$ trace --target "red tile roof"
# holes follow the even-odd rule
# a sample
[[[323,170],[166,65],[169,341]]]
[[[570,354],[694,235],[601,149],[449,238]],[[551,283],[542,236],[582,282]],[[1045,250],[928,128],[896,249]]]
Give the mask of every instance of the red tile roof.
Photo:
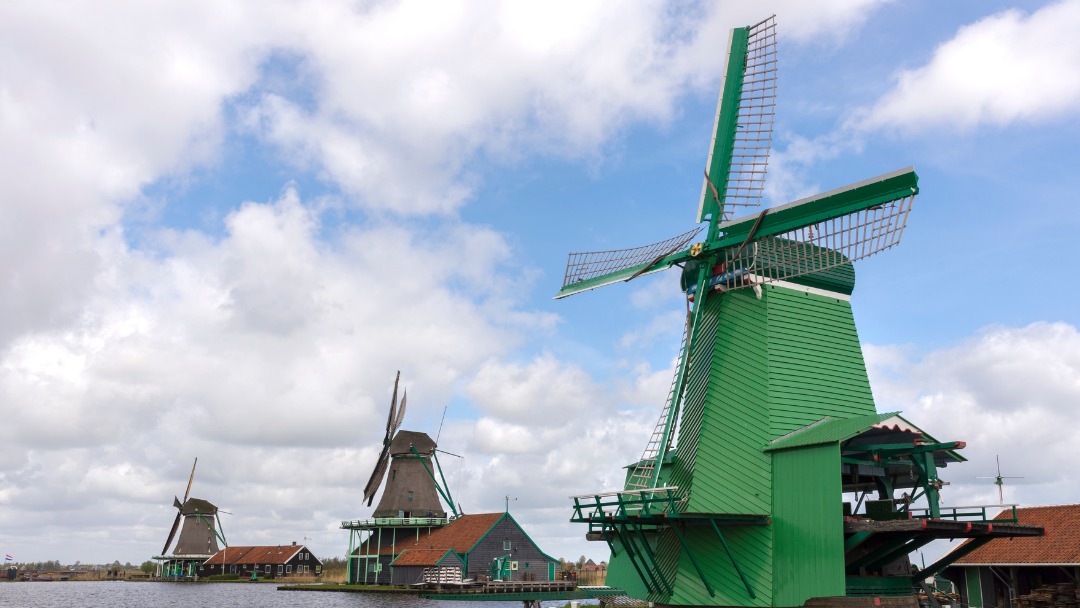
[[[292,545],[288,546],[231,546],[223,549],[204,562],[211,565],[222,564],[284,564],[295,555],[301,551],[308,552],[307,548],[302,545]]]
[[[352,552],[355,555],[394,555],[394,547],[390,545],[381,546],[371,543],[372,547],[369,549],[367,540]]]
[[[956,561],[955,565],[1018,564],[1057,564],[1080,565],[1080,504],[1017,508],[1017,515],[1020,524],[1042,526],[1046,535],[1039,537],[997,538]],[[1005,510],[994,519],[1007,519],[1011,517],[1011,511]]]
[[[396,545],[391,543],[382,545],[378,545],[378,538],[368,538],[361,543],[357,548],[353,550],[353,555],[393,555],[400,554],[407,546],[408,539]],[[417,534],[420,538],[413,544],[422,543],[430,532],[424,529],[418,529]]]
[[[420,559],[411,557],[414,550],[427,552],[426,559],[431,559],[431,552],[438,552],[437,562],[449,549],[463,555],[467,553],[494,527],[496,523],[504,517],[506,513],[488,513],[486,514],[464,515],[459,517],[440,529],[435,530],[404,550],[403,554],[396,559],[393,565],[405,565],[401,560]],[[434,565],[430,563],[407,565]]]
[[[393,566],[436,566],[452,550],[428,549],[419,549],[414,547],[405,552],[393,562]],[[458,564],[456,560],[451,560],[453,564]]]

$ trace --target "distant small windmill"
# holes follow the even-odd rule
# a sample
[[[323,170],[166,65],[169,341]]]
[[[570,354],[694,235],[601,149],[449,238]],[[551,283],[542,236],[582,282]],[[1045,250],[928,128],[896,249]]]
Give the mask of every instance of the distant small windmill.
[[[398,395],[400,370],[395,377],[393,393],[382,450],[364,491],[364,500],[370,507],[376,494],[385,481],[382,497],[374,512],[374,517],[445,517],[446,513],[440,503],[440,496],[456,516],[457,511],[436,456],[436,443],[426,433],[402,430],[408,392],[404,391],[399,406]],[[441,480],[436,478],[436,472]]]
[[[1022,479],[1025,477],[1019,476],[1003,476],[1001,473],[1000,456],[996,454],[997,476],[980,476],[976,479],[995,479],[994,484],[997,485],[999,493],[999,505],[1003,504],[1003,488],[1005,479]]]
[[[218,540],[227,547],[227,542],[223,536],[218,507],[207,500],[190,497],[197,462],[196,458],[187,484],[183,501],[174,496],[174,506],[178,512],[168,535],[160,557],[156,558],[164,561],[165,574],[169,576],[195,576],[195,567],[207,558],[219,551]],[[179,529],[179,536],[171,555],[166,555],[176,536]]]
[[[370,506],[386,472],[389,462],[390,448],[393,440],[403,421],[407,400],[407,391],[404,392],[399,408],[397,399],[400,377],[400,371],[398,371],[395,380],[391,405],[389,412],[382,450],[379,456],[375,467],[364,490],[364,500]]]
[[[218,551],[217,540],[220,539],[224,545],[225,540],[222,534],[218,508],[208,501],[196,498],[189,498],[197,463],[196,457],[189,479],[183,502],[175,497],[173,505],[178,511],[162,552],[164,556],[180,528],[180,537],[174,550],[174,554],[213,554]],[[179,526],[183,519],[183,527]]]
[[[395,378],[393,393],[380,455],[364,490],[363,501],[370,507],[381,487],[382,494],[370,520],[344,521],[341,527],[350,531],[349,558],[346,575],[348,583],[357,584],[389,584],[392,569],[389,565],[404,549],[432,531],[446,525],[449,519],[440,499],[445,502],[455,518],[460,512],[460,507],[454,503],[435,452],[459,456],[437,449],[437,442],[424,432],[401,430],[407,398],[404,391],[399,405],[398,398],[400,375],[399,371]]]

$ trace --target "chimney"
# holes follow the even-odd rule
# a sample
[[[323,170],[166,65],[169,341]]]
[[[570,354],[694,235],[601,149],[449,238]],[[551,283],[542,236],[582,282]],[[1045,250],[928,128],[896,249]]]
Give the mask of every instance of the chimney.
[[[292,546],[296,547],[295,546],[297,545],[296,541],[292,541]]]

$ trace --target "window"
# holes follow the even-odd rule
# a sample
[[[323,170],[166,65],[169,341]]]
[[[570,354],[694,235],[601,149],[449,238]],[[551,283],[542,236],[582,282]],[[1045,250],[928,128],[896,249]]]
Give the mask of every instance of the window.
[[[407,500],[409,501],[413,501],[414,495],[412,491],[409,491],[407,496]]]
[[[265,567],[265,573],[267,574],[271,574],[271,565],[267,564]]]
[[[391,480],[396,480],[396,469],[395,469],[393,470],[392,471]]]
[[[315,571],[316,575],[317,575],[321,574],[321,565],[315,565]]]
[[[279,575],[283,573],[283,565],[279,564],[278,566],[277,564],[277,574],[279,574]]]
[[[510,551],[511,549],[512,544],[510,540],[504,540],[503,545],[503,550],[506,551]]]
[[[236,574],[237,572],[237,566],[236,564],[232,564],[231,566],[230,564],[230,573],[232,574]]]
[[[292,572],[292,565],[287,565],[285,566],[286,574],[291,574]]]

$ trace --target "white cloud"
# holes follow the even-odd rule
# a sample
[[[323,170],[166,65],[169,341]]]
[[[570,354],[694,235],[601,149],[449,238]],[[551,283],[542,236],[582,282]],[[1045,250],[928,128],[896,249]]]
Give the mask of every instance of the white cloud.
[[[143,186],[166,175],[212,161],[223,134],[220,111],[223,99],[247,88],[256,78],[258,56],[250,52],[258,37],[266,35],[260,17],[191,4],[144,6],[67,6],[62,9],[32,4],[7,4],[0,8],[0,158],[0,281],[0,344],[26,329],[60,327],[76,320],[99,272],[105,271],[98,240],[121,219],[124,201],[136,196]]]
[[[1080,480],[1072,468],[1047,466],[1048,462],[1077,462],[1080,458],[1080,360],[1080,331],[1066,323],[1035,323],[1022,328],[992,327],[957,345],[918,356],[908,348],[865,346],[864,350],[879,411],[902,410],[904,416],[942,441],[967,441],[968,447],[961,452],[971,462],[948,467],[942,476],[951,481],[949,504],[958,498],[997,503],[997,491],[990,481],[975,478],[995,475],[995,455],[1000,455],[1005,474],[1025,477],[1014,481],[1007,497],[1029,505],[1077,502],[1072,490]]]
[[[501,420],[536,427],[563,426],[569,418],[575,418],[588,411],[601,412],[611,403],[601,397],[601,390],[584,371],[577,367],[560,361],[550,354],[541,354],[525,365],[490,360],[484,363],[463,391],[479,408]]]
[[[417,422],[434,417],[457,383],[484,361],[506,352],[520,339],[517,322],[531,315],[503,290],[518,279],[493,280],[506,273],[509,248],[497,232],[464,224],[448,225],[436,244],[402,226],[360,226],[344,229],[331,241],[320,240],[320,216],[288,189],[270,204],[246,203],[226,219],[227,234],[217,243],[194,233],[166,233],[163,250],[153,257],[114,244],[100,249],[108,271],[101,275],[77,325],[57,331],[27,332],[0,356],[0,398],[6,414],[0,437],[13,457],[4,464],[0,487],[7,527],[27,507],[47,511],[83,508],[114,513],[94,524],[117,543],[126,519],[164,530],[172,516],[166,508],[156,524],[149,515],[183,489],[184,461],[201,456],[196,496],[227,501],[237,515],[229,529],[245,534],[315,525],[308,519],[319,504],[333,505],[323,518],[355,517],[366,466],[373,462],[393,370],[402,366],[410,395],[410,419]],[[509,304],[512,314],[490,315],[481,308],[487,295]],[[268,505],[291,505],[297,512],[274,511],[285,521],[258,519]],[[484,262],[459,264],[461,254]],[[327,550],[339,551],[337,538]]]
[[[1017,504],[1028,506],[1077,503],[1076,489],[1080,480],[1072,464],[1080,461],[1080,347],[1080,330],[1066,323],[1034,323],[1025,327],[990,327],[956,345],[921,354],[911,346],[863,346],[878,411],[902,410],[902,415],[941,441],[966,441],[967,447],[960,452],[969,462],[950,465],[939,473],[949,484],[942,492],[943,506]],[[922,550],[928,563],[956,546],[938,541]],[[1000,497],[993,478],[998,474],[996,459],[1001,461],[1001,474],[1007,476]]]
[[[1065,0],[1041,8],[1030,15],[1016,9],[1000,12],[959,29],[955,37],[939,47],[927,65],[899,72],[895,88],[854,119],[856,127],[863,130],[886,129],[905,131],[922,131],[944,127],[963,131],[982,125],[1005,125],[1016,122],[1047,122],[1075,112],[1080,102],[1080,75],[1075,68],[1080,62],[1080,41],[1075,34],[1080,25],[1080,0]]]
[[[442,1],[435,10],[429,3],[410,1],[376,6],[362,13],[332,6],[288,16],[299,26],[294,41],[320,90],[316,106],[281,95],[268,95],[248,108],[248,126],[281,148],[287,157],[322,168],[324,177],[353,195],[363,207],[407,213],[444,213],[459,208],[475,191],[477,177],[466,170],[466,162],[479,156],[501,164],[522,159],[525,150],[574,157],[595,157],[614,133],[633,120],[667,122],[688,85],[697,90],[716,80],[729,27],[756,22],[775,11],[794,41],[824,35],[842,37],[881,2],[865,0],[818,4],[811,9],[799,2],[776,2],[762,6],[683,12],[663,2],[634,2],[615,7],[606,2],[504,3],[492,5]],[[409,36],[388,34],[408,30]]]
[[[507,236],[454,217],[484,178],[471,161],[518,162],[545,154],[576,158],[596,156],[629,121],[667,121],[681,96],[714,81],[728,27],[758,20],[770,7],[683,10],[664,3],[536,5],[404,2],[372,5],[263,3],[228,6],[185,2],[150,6],[7,4],[0,8],[0,309],[0,436],[8,455],[0,466],[0,526],[12,532],[21,559],[140,560],[157,550],[173,517],[170,495],[182,493],[192,457],[201,457],[193,492],[234,512],[224,523],[231,540],[283,542],[311,532],[321,555],[341,554],[345,540],[335,521],[361,515],[360,491],[375,457],[393,371],[401,366],[410,395],[409,426],[424,426],[463,385],[489,417],[459,424],[478,435],[490,425],[501,453],[474,458],[461,474],[471,505],[493,510],[510,490],[532,506],[543,536],[566,541],[566,493],[619,487],[622,465],[638,456],[671,374],[634,366],[636,385],[603,387],[571,363],[545,355],[522,365],[505,362],[528,331],[552,331],[555,316],[533,312],[522,301],[536,272],[519,268]],[[341,188],[346,201],[306,201],[290,186],[271,203],[236,202],[220,236],[156,225],[150,212],[141,250],[129,246],[126,222],[148,184],[190,180],[194,169],[213,167],[237,130],[256,134],[297,167]],[[871,12],[876,2],[836,2],[810,9],[793,2],[774,4],[794,39],[841,35]],[[372,213],[352,224],[326,225],[325,209],[350,203]],[[529,406],[541,408],[552,422],[537,434],[527,423]],[[275,71],[289,61],[293,75]]]

